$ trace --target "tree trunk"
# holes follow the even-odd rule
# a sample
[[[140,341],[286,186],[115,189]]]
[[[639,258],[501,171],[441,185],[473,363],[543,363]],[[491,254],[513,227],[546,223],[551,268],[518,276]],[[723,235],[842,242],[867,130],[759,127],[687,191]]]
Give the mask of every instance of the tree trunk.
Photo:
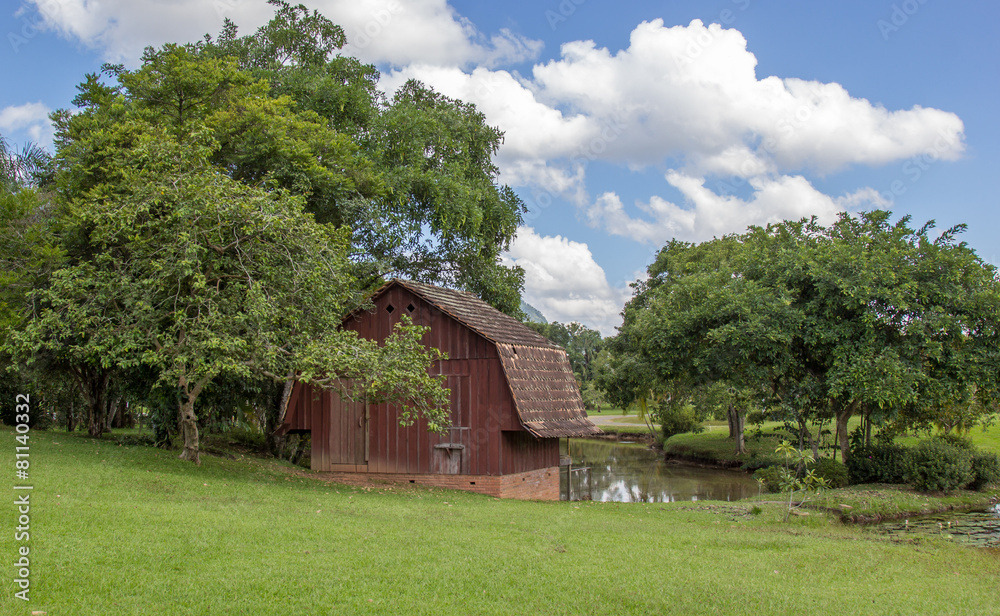
[[[744,433],[746,416],[744,412],[730,404],[727,411],[727,417],[730,428],[730,438],[736,441],[736,448],[735,453],[739,455],[747,453]]]
[[[88,402],[88,435],[94,438],[99,438],[104,432],[105,421],[104,417],[106,410],[106,390],[103,388],[95,388]]]
[[[276,422],[273,426],[269,425],[265,425],[265,430],[268,437],[268,445],[271,453],[278,457],[282,456],[285,443],[285,435],[277,432],[283,423],[287,413],[287,409],[295,381],[294,377],[294,373],[289,373],[284,384],[278,406],[276,416]]]
[[[76,426],[75,409],[75,404],[71,399],[69,409],[67,413],[67,432],[73,432]]]
[[[837,436],[838,436],[841,452],[841,459],[842,463],[847,464],[850,456],[850,446],[847,426],[849,420],[856,410],[857,404],[852,402],[851,404],[837,409],[836,414]]]
[[[104,427],[104,415],[106,411],[106,402],[109,382],[111,374],[109,370],[85,368],[74,369],[72,374],[81,392],[87,403],[88,409],[87,421],[88,425],[88,432],[91,437],[98,438],[102,435]]]
[[[110,400],[109,408],[106,419],[106,430],[110,432],[117,416],[122,395],[119,393],[111,402]]]
[[[183,396],[181,402],[179,411],[180,415],[180,429],[183,439],[183,450],[179,457],[181,459],[193,461],[196,465],[200,465],[199,450],[199,439],[197,418],[194,412],[194,406],[195,398],[192,396]]]

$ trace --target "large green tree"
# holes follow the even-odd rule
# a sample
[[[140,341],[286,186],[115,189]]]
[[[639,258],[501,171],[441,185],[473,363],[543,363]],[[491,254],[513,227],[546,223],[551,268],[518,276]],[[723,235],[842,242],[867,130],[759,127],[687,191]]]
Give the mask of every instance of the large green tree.
[[[804,421],[829,414],[836,418],[842,458],[850,456],[846,422],[856,413],[881,422],[920,408],[928,412],[956,404],[994,404],[997,396],[998,313],[1000,296],[996,270],[955,238],[962,226],[931,238],[932,223],[913,230],[906,216],[893,224],[890,213],[878,210],[853,216],[844,214],[829,227],[812,220],[786,221],[697,245],[671,242],[661,252],[635,297],[626,307],[624,325],[611,348],[639,370],[619,376],[619,382],[634,382],[632,396],[640,396],[646,386],[667,387],[678,378],[687,383],[724,382]]]
[[[281,381],[293,377],[341,390],[346,395],[400,399],[428,417],[433,428],[444,422],[446,393],[426,370],[437,355],[425,352],[419,341],[424,329],[402,326],[383,347],[338,328],[343,313],[359,304],[359,289],[350,275],[347,232],[316,222],[303,208],[302,199],[281,190],[271,191],[245,185],[220,172],[209,162],[213,149],[212,132],[203,128],[187,133],[145,123],[141,110],[122,119],[122,131],[136,136],[132,143],[111,153],[116,172],[75,200],[63,225],[91,250],[54,272],[47,286],[34,294],[40,308],[24,329],[14,335],[14,348],[27,358],[42,355],[65,356],[75,371],[100,371],[105,396],[109,372],[117,369],[154,368],[160,385],[175,393],[184,446],[181,458],[199,462],[199,437],[195,408],[200,395],[220,376],[251,378],[263,375]]]
[[[245,73],[268,84],[272,97],[292,101],[297,114],[309,112],[318,123],[353,145],[349,161],[336,161],[319,149],[329,136],[305,149],[345,181],[325,182],[323,173],[304,173],[296,164],[276,175],[272,151],[260,147],[262,139],[243,139],[244,127],[255,129],[260,123],[239,113],[226,123],[234,126],[233,137],[217,155],[218,163],[242,178],[270,176],[279,185],[306,196],[309,209],[320,221],[346,225],[352,229],[352,255],[361,278],[370,282],[394,275],[464,288],[511,315],[519,316],[523,272],[517,267],[504,267],[498,255],[507,248],[522,220],[524,205],[509,187],[498,185],[499,170],[492,161],[504,137],[472,104],[449,98],[415,81],[407,82],[388,99],[378,90],[378,70],[337,52],[347,42],[342,29],[315,11],[273,0],[276,16],[252,35],[239,36],[234,24],[227,22],[219,36],[198,46],[199,55],[234,59]]]

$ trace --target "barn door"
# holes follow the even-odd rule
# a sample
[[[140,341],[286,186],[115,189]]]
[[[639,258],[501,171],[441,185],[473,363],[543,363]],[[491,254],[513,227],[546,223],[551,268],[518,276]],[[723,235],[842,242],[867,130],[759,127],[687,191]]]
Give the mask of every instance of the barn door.
[[[333,402],[331,406],[330,439],[332,444],[330,464],[336,464],[362,466],[367,464],[368,452],[368,406],[363,400],[355,401],[340,399],[336,393],[332,392]]]
[[[472,450],[470,422],[471,418],[471,382],[468,374],[449,374],[446,380],[446,385],[451,391],[451,426],[447,432],[438,437],[438,443],[434,446],[432,472],[439,474],[469,474],[469,470]]]

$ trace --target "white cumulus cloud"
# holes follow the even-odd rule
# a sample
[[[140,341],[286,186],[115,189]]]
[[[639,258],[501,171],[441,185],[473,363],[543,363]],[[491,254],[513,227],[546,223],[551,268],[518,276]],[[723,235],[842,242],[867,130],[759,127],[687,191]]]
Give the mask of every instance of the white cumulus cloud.
[[[874,189],[866,188],[838,197],[832,197],[818,190],[803,176],[754,177],[747,180],[752,190],[750,198],[744,199],[731,194],[719,194],[706,185],[705,179],[673,171],[667,174],[666,180],[685,197],[686,206],[682,207],[655,195],[647,203],[637,203],[636,207],[644,216],[633,216],[627,212],[619,196],[613,192],[605,192],[586,210],[590,224],[606,229],[608,233],[655,245],[661,245],[673,238],[696,242],[743,231],[749,226],[815,216],[823,223],[833,222],[838,212],[885,206],[886,202]]]
[[[696,240],[787,217],[815,215],[829,220],[835,211],[885,204],[870,188],[860,187],[850,194],[831,196],[818,192],[808,177],[828,175],[855,166],[877,166],[928,153],[940,160],[955,160],[964,152],[964,124],[955,113],[918,106],[894,110],[850,94],[841,84],[757,75],[757,61],[740,31],[694,20],[690,24],[666,27],[661,19],[639,24],[632,32],[627,48],[616,51],[598,47],[590,40],[563,43],[559,58],[535,66],[530,77],[480,66],[469,72],[456,63],[414,64],[393,71],[383,82],[390,92],[407,78],[416,78],[450,96],[474,102],[490,122],[506,131],[498,159],[503,182],[528,189],[542,207],[557,197],[578,205],[591,224],[605,226],[610,233],[657,244],[675,236]],[[587,168],[595,161],[623,166],[633,171],[664,168],[666,182],[681,191],[685,203],[675,204],[653,194],[644,203],[624,204],[607,188],[591,198]],[[712,193],[715,180],[738,181],[753,193],[745,199]]]
[[[40,102],[36,102],[13,106],[9,106],[0,110],[0,133],[10,141],[20,142],[22,140],[26,140],[46,148],[50,147],[54,134],[53,128],[48,116],[51,111],[46,105]]]
[[[525,272],[525,284],[524,299],[542,312],[549,321],[569,322],[577,321],[599,330],[605,336],[613,334],[615,328],[621,321],[619,313],[631,294],[627,288],[614,288],[608,282],[604,271],[596,262],[587,244],[570,240],[561,236],[542,236],[529,227],[521,227],[505,258],[507,262],[521,266]]]
[[[529,60],[536,57],[542,46],[540,41],[531,40],[505,29],[491,35],[484,34],[443,0],[317,0],[306,4],[344,28],[349,46],[343,51],[367,62],[403,66],[415,62],[494,66],[504,62]],[[224,0],[29,0],[47,27],[66,38],[99,50],[107,60],[135,65],[146,45],[158,46],[168,42],[184,43],[201,39],[204,34],[218,34],[226,16],[235,22],[243,34],[251,33],[271,18],[275,9],[264,1]]]

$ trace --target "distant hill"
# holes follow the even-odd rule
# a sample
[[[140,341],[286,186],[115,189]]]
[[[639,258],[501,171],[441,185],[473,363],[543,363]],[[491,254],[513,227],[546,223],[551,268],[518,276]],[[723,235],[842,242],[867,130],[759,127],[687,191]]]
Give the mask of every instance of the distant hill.
[[[532,322],[546,324],[549,322],[539,310],[527,303],[522,299],[520,306],[521,310],[525,313],[528,322]]]

